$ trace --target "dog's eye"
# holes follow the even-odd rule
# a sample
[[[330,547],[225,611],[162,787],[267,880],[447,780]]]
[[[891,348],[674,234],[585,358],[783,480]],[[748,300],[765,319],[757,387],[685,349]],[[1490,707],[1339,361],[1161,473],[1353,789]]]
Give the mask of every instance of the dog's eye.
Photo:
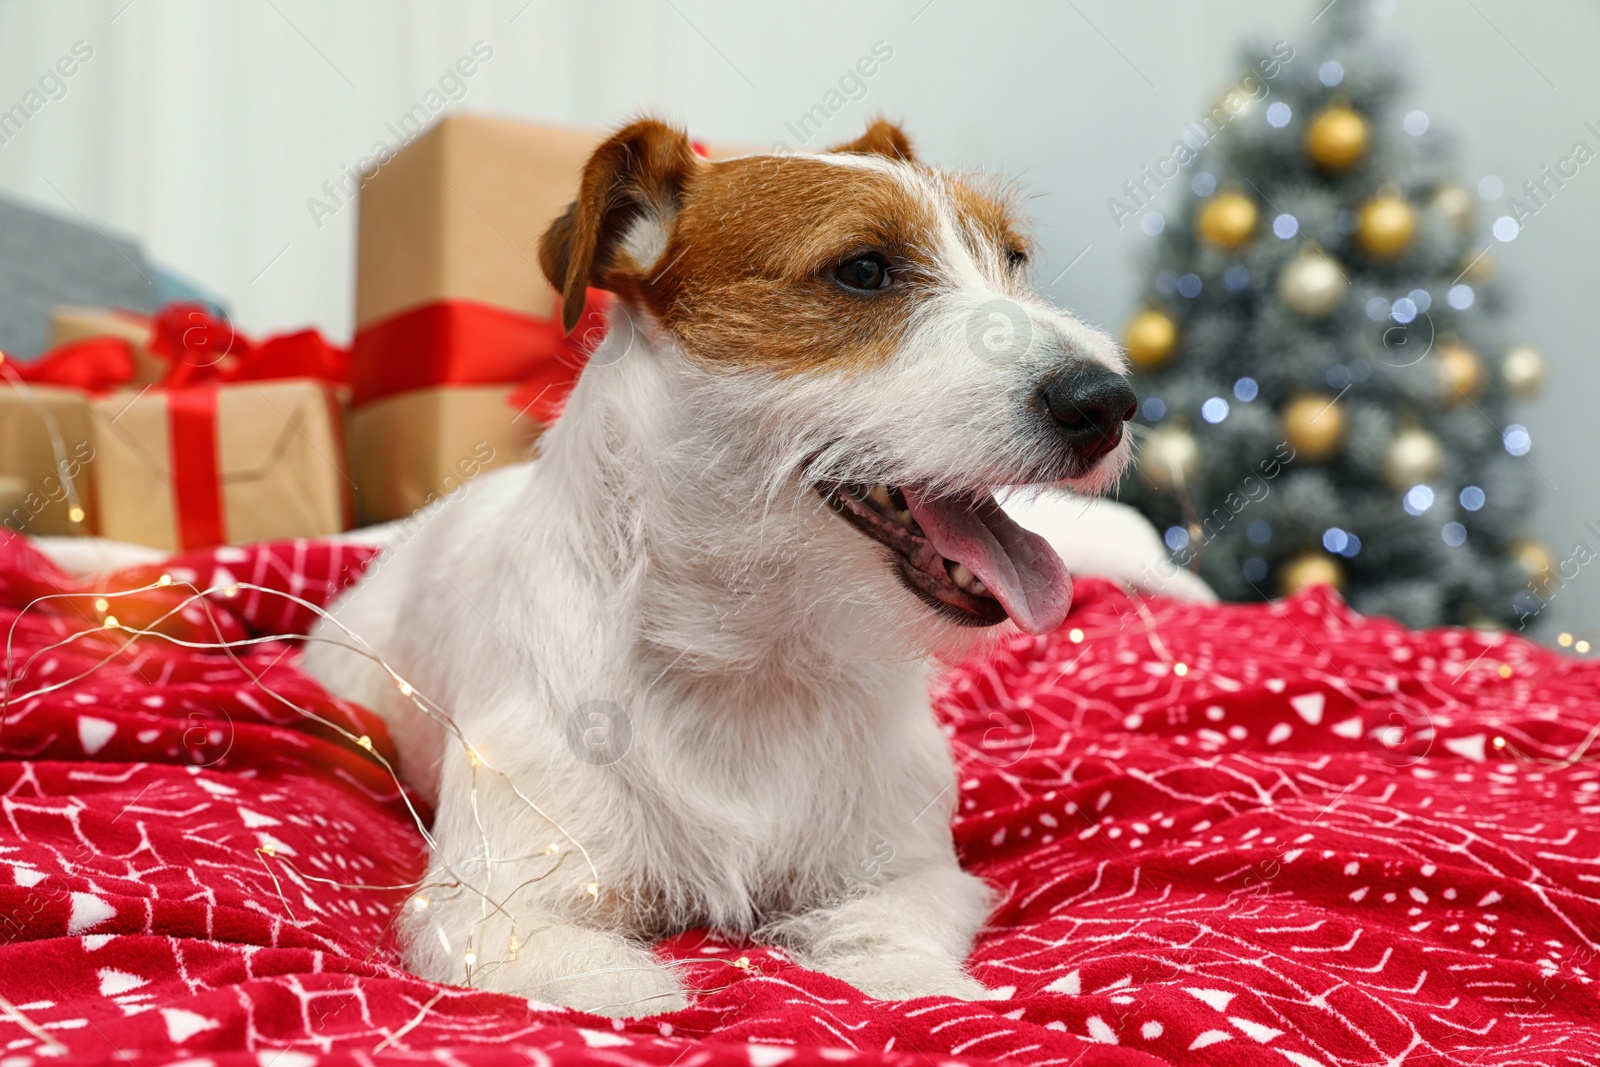
[[[1014,273],[1026,267],[1029,262],[1029,256],[1027,252],[1021,249],[1012,247],[1006,250],[1006,260],[1007,268]]]
[[[834,275],[839,284],[850,290],[868,291],[881,289],[888,285],[891,275],[891,269],[886,259],[878,253],[870,253],[841,262],[835,269]]]

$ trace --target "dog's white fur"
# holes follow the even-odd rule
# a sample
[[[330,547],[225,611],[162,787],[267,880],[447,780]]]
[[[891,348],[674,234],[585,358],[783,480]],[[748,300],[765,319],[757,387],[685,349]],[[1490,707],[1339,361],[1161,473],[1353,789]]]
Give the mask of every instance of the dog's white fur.
[[[638,309],[613,311],[613,326],[533,462],[486,474],[418,523],[334,612],[412,686],[448,709],[463,736],[504,779],[484,768],[400,693],[392,676],[335,644],[349,639],[327,623],[317,629],[305,665],[332,689],[385,715],[412,780],[438,798],[426,909],[406,908],[402,937],[406,961],[417,973],[618,1015],[665,1011],[685,1003],[679,981],[640,938],[702,922],[786,945],[800,960],[882,998],[984,995],[962,964],[992,904],[989,887],[957,866],[949,825],[957,791],[950,753],[927,702],[934,661],[975,652],[986,638],[943,621],[893,575],[879,546],[828,510],[802,476],[959,489],[1019,482],[1061,447],[1023,417],[1021,400],[1066,359],[1123,367],[1113,341],[1003,279],[999,264],[974,258],[956,237],[944,191],[912,168],[877,158],[847,162],[888,172],[942,211],[939,291],[923,301],[901,348],[888,364],[844,373],[707,369]],[[977,357],[967,327],[984,303],[1004,298],[1026,311],[1033,343],[1007,362]],[[583,757],[585,731],[630,731],[622,758],[602,767]],[[1095,470],[1087,489],[1111,484],[1128,458],[1126,441]],[[661,248],[660,238],[631,234],[628,248]],[[551,842],[565,854],[552,875]]]

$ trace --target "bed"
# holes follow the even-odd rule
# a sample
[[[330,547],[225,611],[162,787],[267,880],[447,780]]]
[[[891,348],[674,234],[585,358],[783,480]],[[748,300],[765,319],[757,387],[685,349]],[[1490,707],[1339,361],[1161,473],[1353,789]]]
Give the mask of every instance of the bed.
[[[315,1063],[439,1062],[770,1067],[824,1063],[1081,1065],[1600,1064],[1600,774],[1586,757],[1600,727],[1600,666],[1500,633],[1453,629],[1421,633],[1356,615],[1325,587],[1270,605],[1214,605],[1134,595],[1109,581],[1082,578],[1067,626],[1048,638],[1014,637],[989,658],[951,668],[935,697],[960,768],[955,833],[963,865],[990,881],[1001,899],[971,961],[991,1000],[878,1003],[771,950],[692,930],[660,944],[699,991],[686,1011],[622,1022],[409,976],[397,966],[390,926],[423,865],[419,816],[377,759],[390,750],[381,724],[363,709],[333,700],[297,671],[295,635],[371,558],[368,548],[301,540],[191,554],[90,582],[63,574],[22,537],[0,540],[0,614],[8,634],[9,688],[0,743],[0,1065],[186,1062],[301,1067]],[[129,640],[126,629],[151,625],[167,635]],[[190,586],[216,591],[188,604]]]

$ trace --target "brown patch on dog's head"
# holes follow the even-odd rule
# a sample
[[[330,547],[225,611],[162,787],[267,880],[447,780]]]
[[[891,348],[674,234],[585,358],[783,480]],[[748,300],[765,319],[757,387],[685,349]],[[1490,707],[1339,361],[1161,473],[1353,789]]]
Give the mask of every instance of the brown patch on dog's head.
[[[674,336],[690,359],[711,365],[759,367],[790,375],[828,367],[859,368],[883,364],[898,351],[919,304],[968,268],[951,262],[950,221],[961,249],[985,270],[1015,248],[1025,249],[1007,203],[914,161],[909,139],[897,127],[879,119],[859,138],[820,156],[750,156],[711,162],[696,159],[684,134],[655,121],[636,122],[602,145],[585,169],[579,199],[542,239],[541,260],[546,273],[563,292],[564,321],[571,327],[581,310],[585,284],[608,289]],[[872,292],[842,285],[838,268],[861,257],[882,257],[890,283]]]

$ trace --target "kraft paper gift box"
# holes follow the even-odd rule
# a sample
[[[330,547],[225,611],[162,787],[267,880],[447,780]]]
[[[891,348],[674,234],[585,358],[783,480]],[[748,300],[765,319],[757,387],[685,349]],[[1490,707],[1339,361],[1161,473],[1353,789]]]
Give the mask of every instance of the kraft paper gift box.
[[[155,325],[150,317],[142,314],[113,308],[67,305],[61,305],[51,309],[52,347],[58,347],[89,338],[112,337],[128,341],[133,359],[131,384],[142,386],[159,382],[167,373],[170,361],[151,349]]]
[[[334,534],[348,528],[349,486],[337,389],[320,380],[289,378],[115,392],[92,401],[91,415],[96,455],[96,494],[101,536],[175,550],[209,545]]]
[[[4,507],[0,514],[0,525],[15,532],[33,535],[85,534],[94,532],[93,481],[95,453],[91,436],[88,397],[78,389],[0,379],[0,482],[4,482]]]
[[[459,484],[466,468],[485,469],[525,459],[542,425],[510,403],[514,387],[550,359],[566,360],[568,377],[575,379],[582,359],[563,340],[557,317],[556,294],[538,268],[538,243],[545,230],[575,197],[583,165],[602,139],[595,133],[548,128],[473,114],[446,117],[364,180],[360,194],[356,316],[349,432],[359,520],[366,524],[406,516]]]

